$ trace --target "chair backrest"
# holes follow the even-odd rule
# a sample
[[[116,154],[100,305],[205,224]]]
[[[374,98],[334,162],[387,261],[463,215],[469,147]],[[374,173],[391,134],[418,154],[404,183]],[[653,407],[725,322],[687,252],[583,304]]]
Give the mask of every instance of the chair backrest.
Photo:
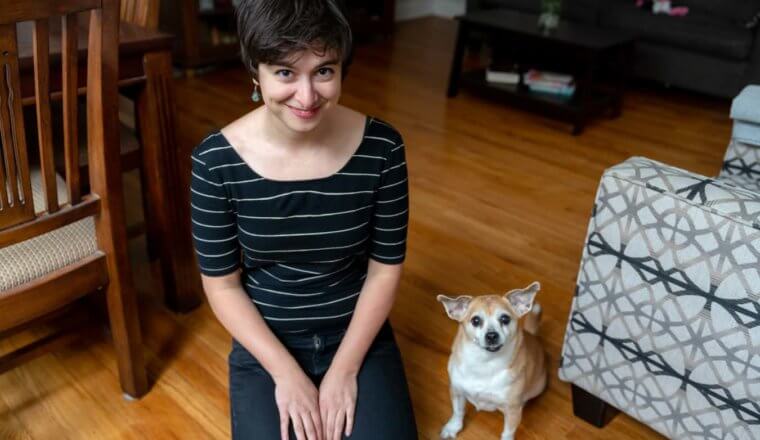
[[[0,149],[0,248],[20,242],[100,212],[102,199],[107,196],[109,183],[115,180],[110,175],[119,164],[117,97],[118,63],[118,0],[4,0],[0,11]],[[40,173],[45,196],[46,210],[36,214],[33,201],[29,159],[22,112],[17,23],[33,20],[33,48],[35,100]],[[56,180],[50,104],[50,56],[49,52],[50,20],[61,19],[61,47],[63,134],[68,202],[59,204]],[[77,118],[77,96],[80,84],[86,84],[87,102],[87,144],[92,194],[80,195],[80,187]],[[79,58],[78,37],[81,28],[89,28],[86,78],[78,77]],[[83,14],[89,13],[89,26],[77,20]]]
[[[151,30],[158,30],[158,24],[160,0],[121,0],[120,17],[122,21],[129,23]]]

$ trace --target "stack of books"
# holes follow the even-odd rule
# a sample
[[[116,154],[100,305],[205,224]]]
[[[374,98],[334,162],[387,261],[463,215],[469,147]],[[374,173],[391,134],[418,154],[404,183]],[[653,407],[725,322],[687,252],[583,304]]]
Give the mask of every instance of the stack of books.
[[[517,70],[509,69],[500,69],[491,67],[486,69],[486,81],[493,84],[497,84],[516,85],[520,83],[521,75]]]
[[[575,91],[575,84],[573,76],[570,75],[532,69],[527,72],[523,78],[523,82],[531,91],[555,95],[568,98],[572,97]]]

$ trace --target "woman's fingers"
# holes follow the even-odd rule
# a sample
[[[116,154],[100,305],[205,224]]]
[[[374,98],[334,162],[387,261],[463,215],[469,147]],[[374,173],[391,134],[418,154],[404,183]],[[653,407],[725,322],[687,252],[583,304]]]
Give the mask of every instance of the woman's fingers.
[[[304,429],[306,434],[306,438],[309,440],[321,440],[316,429],[310,413],[306,411],[302,413],[302,421]]]
[[[321,407],[318,411],[315,407],[309,414],[313,423],[319,440],[324,440],[325,438],[323,430],[322,420],[319,412],[321,409]]]
[[[335,412],[331,409],[326,409],[326,417],[325,422],[323,428],[324,436],[324,440],[330,440],[331,438],[333,428],[334,424]]]
[[[322,430],[323,440],[327,440],[327,430],[326,432],[328,412],[326,411],[326,407],[321,401],[320,403],[320,417]]]
[[[297,440],[306,440],[303,423],[300,414],[291,414],[291,419],[293,424],[294,430]]]
[[[289,440],[288,438],[289,416],[288,412],[281,409],[279,409],[280,420],[281,440]]]
[[[340,440],[340,437],[343,426],[345,415],[345,413],[342,409],[337,411],[334,420],[334,427],[330,435],[330,440]]]
[[[355,405],[351,405],[347,410],[346,417],[346,421],[345,434],[348,438],[351,435],[353,426]]]

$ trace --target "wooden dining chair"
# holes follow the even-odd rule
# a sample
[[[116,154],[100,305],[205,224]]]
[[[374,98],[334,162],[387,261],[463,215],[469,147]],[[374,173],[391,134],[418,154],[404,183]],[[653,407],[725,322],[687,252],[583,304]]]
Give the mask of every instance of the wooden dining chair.
[[[139,101],[141,89],[146,86],[144,81],[133,82],[130,86],[122,88],[117,96],[117,100],[119,120],[118,130],[121,160],[121,172],[126,173],[137,170],[142,189],[147,186],[146,175],[143,165],[144,161],[141,136],[139,123],[141,118]],[[120,22],[125,22],[151,30],[158,30],[159,0],[120,0]],[[150,261],[156,261],[159,257],[159,251],[155,248],[160,236],[155,224],[155,209],[150,205],[147,197],[143,193],[143,221],[127,226],[127,233],[128,239],[134,238],[144,233],[147,235],[146,244]],[[89,186],[89,164],[86,141],[80,139],[80,156],[79,165],[82,178],[82,188],[86,190]],[[62,172],[65,168],[65,161],[63,155],[57,155],[56,160],[56,169]],[[86,126],[86,115],[84,111],[78,114],[78,122],[81,130]],[[62,120],[54,114],[53,120],[54,128],[62,125]],[[54,108],[60,106],[60,102],[52,102]],[[80,96],[80,103],[84,98]]]
[[[121,21],[131,23],[145,28],[151,30],[158,30],[159,10],[160,5],[159,0],[121,0],[120,16]]]
[[[136,300],[127,252],[119,148],[117,106],[119,1],[115,0],[3,0],[0,9],[0,181],[0,337],[40,321],[89,294],[104,290],[121,385],[126,397],[138,398],[147,392]],[[34,21],[34,83],[39,164],[31,163],[25,136],[20,89],[16,24],[22,21]],[[55,173],[49,83],[49,19],[62,19],[63,139],[66,163],[65,177]],[[77,17],[81,13],[90,14],[86,76],[87,149],[89,164],[90,192],[83,194],[80,188],[77,117],[77,87],[84,79],[78,78]],[[0,357],[0,372],[9,365],[16,365],[20,356],[28,358],[29,349],[22,348]],[[43,352],[43,347],[37,346],[32,351]]]
[[[143,165],[148,158],[144,158],[143,142],[145,127],[140,125],[151,125],[144,123],[147,116],[145,94],[141,91],[147,86],[144,81],[134,82],[128,87],[121,88],[117,97],[119,120],[118,133],[120,140],[121,170],[124,174],[137,170],[142,189],[148,186],[146,171]],[[154,31],[158,30],[160,0],[120,0],[120,21],[128,23]],[[133,238],[146,233],[146,243],[149,259],[153,262],[159,260],[161,252],[157,247],[161,237],[156,224],[157,214],[143,191],[143,221],[127,226],[127,238]],[[89,164],[85,143],[80,141],[80,171],[83,175],[82,186],[86,189],[90,183],[86,177],[89,173]],[[146,57],[145,68],[155,68],[155,57]],[[56,163],[57,170],[65,169],[64,158],[59,154]],[[79,122],[81,128],[86,124],[86,116],[80,113]],[[59,126],[63,122],[55,118],[54,123]],[[161,122],[174,122],[173,119]],[[165,87],[171,87],[171,84],[166,84]]]

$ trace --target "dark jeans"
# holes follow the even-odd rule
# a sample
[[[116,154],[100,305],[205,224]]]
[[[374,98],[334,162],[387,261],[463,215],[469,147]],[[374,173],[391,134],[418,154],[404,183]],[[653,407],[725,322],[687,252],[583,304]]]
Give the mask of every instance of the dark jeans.
[[[406,379],[400,355],[390,324],[386,321],[370,347],[357,377],[358,393],[351,439],[368,440],[404,440],[417,439],[417,430]],[[280,440],[279,415],[275,400],[275,385],[270,375],[246,349],[234,339],[229,358],[230,391],[232,438],[236,440]],[[281,336],[280,339],[314,383],[318,387],[334,356],[346,330]],[[290,439],[296,439],[291,422],[290,429]]]

